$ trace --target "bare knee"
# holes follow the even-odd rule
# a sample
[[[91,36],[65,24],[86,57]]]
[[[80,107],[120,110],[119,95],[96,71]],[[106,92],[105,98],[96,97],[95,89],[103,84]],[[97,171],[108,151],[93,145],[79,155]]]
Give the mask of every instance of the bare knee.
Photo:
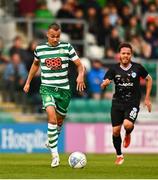
[[[59,115],[61,114],[56,113],[57,118],[57,122],[58,126],[62,126],[64,120],[64,116]]]
[[[125,131],[126,130],[133,130],[134,126],[134,124],[130,121],[126,119],[125,119],[123,124],[124,124]]]
[[[57,121],[58,126],[62,126],[63,122],[63,118],[58,118]]]
[[[113,127],[113,136],[118,137],[120,135],[121,127],[122,126],[115,126],[117,127]]]
[[[57,119],[55,109],[53,106],[48,106],[46,109],[46,110],[48,117],[48,123],[53,124],[57,124]]]

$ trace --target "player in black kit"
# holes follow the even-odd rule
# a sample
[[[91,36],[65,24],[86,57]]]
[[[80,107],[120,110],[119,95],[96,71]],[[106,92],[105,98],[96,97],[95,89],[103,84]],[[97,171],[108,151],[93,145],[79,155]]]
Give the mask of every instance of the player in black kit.
[[[120,62],[120,63],[113,65],[113,67],[109,69],[107,73],[106,72],[102,85],[101,83],[101,88],[103,89],[107,87],[111,82],[113,80],[115,84],[115,92],[113,96],[112,103],[111,114],[111,118],[113,129],[113,144],[116,151],[117,157],[115,163],[115,164],[119,165],[123,163],[124,159],[123,155],[121,151],[121,145],[122,141],[120,133],[122,125],[123,125],[126,132],[125,137],[123,142],[123,146],[126,148],[129,146],[131,138],[130,134],[134,128],[134,124],[138,114],[141,96],[140,89],[140,77],[146,79],[146,89],[145,102],[144,102],[147,107],[148,111],[151,112],[151,107],[150,94],[152,86],[152,79],[151,77],[142,65],[135,63],[131,61],[132,53],[132,48],[130,44],[126,43],[122,43],[119,48]]]

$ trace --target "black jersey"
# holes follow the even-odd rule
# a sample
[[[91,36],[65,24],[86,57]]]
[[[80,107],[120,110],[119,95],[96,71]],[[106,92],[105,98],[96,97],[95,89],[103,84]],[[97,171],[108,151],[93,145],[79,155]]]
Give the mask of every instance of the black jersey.
[[[115,92],[113,96],[113,102],[119,102],[124,104],[127,103],[134,103],[139,104],[140,102],[141,95],[140,88],[140,80],[141,76],[144,80],[147,77],[148,73],[143,66],[137,63],[131,62],[131,67],[127,70],[122,69],[120,66],[120,64],[116,64],[111,68],[108,71],[105,75],[104,79],[114,80],[115,86]]]

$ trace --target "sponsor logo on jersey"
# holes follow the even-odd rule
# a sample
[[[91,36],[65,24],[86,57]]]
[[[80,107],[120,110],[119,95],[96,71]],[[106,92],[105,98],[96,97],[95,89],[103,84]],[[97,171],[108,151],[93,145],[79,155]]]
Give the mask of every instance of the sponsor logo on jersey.
[[[46,66],[52,70],[58,70],[62,69],[62,61],[60,57],[56,57],[58,58],[49,58],[45,59],[45,62]]]
[[[122,76],[118,74],[114,76],[116,77],[114,78],[120,78]]]
[[[123,84],[120,83],[117,85],[126,87],[129,86],[133,86],[133,83],[121,83]]]

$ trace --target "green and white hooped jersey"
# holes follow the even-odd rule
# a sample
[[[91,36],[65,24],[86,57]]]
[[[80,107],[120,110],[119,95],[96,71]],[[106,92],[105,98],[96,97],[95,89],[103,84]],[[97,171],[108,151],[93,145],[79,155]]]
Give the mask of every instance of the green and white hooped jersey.
[[[40,61],[41,73],[41,84],[46,86],[57,87],[65,89],[69,89],[70,88],[69,84],[68,75],[68,70],[69,60],[73,61],[78,59],[79,58],[76,53],[73,47],[70,43],[61,42],[60,41],[56,47],[52,46],[47,43],[40,45],[37,46],[34,52],[35,60]]]

